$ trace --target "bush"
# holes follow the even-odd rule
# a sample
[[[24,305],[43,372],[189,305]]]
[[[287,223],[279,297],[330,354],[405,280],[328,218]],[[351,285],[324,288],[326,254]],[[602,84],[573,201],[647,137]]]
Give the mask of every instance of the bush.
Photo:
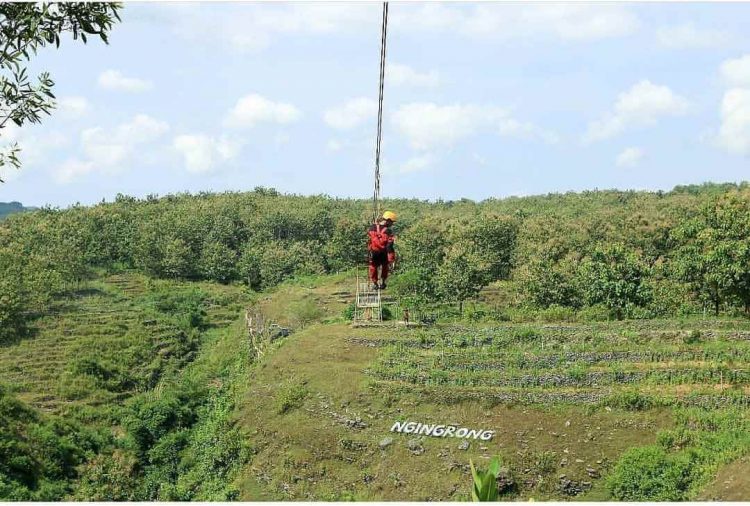
[[[112,454],[96,456],[82,467],[80,483],[72,499],[79,501],[131,501],[138,500],[138,485],[137,458],[132,454],[123,450],[115,450]]]
[[[60,501],[70,492],[71,482],[77,475],[77,467],[86,459],[86,454],[96,448],[97,444],[91,432],[80,426],[52,417],[47,417],[17,399],[0,383],[0,496],[3,500],[26,501]]]
[[[532,262],[524,276],[523,290],[526,297],[534,306],[543,308],[554,305],[569,307],[580,307],[582,296],[580,287],[576,275],[579,266],[578,262],[571,259],[564,259],[557,261],[548,254],[544,254],[542,257]]]
[[[628,391],[624,391],[606,398],[606,405],[617,407],[632,411],[642,411],[654,407],[655,401],[651,397],[644,395],[637,391],[632,390]]]
[[[555,322],[572,322],[576,321],[576,312],[571,308],[554,304],[540,311],[539,310],[537,318],[542,321]]]
[[[545,450],[547,451],[540,452],[536,454],[535,463],[536,471],[540,474],[544,475],[552,473],[557,467],[557,455],[554,451]]]
[[[353,301],[344,309],[342,314],[344,319],[350,321],[352,321],[354,318],[356,310],[356,305]]]
[[[682,337],[684,344],[696,344],[702,341],[702,337],[701,333],[698,329],[693,329],[687,334]]]
[[[629,449],[622,457],[615,467],[614,471],[607,481],[607,486],[614,499],[624,501],[678,501],[688,499],[690,486],[694,479],[694,463],[691,454],[671,455],[658,445]]]
[[[25,309],[21,295],[14,290],[10,283],[0,282],[0,342],[11,337],[19,335],[24,328],[25,324],[24,310]]]
[[[236,277],[237,273],[237,253],[226,245],[218,242],[211,242],[204,245],[199,262],[201,272],[204,277],[208,279],[223,283],[227,283]]]
[[[587,322],[606,321],[612,320],[614,315],[610,309],[605,306],[600,304],[589,306],[587,306],[579,310],[577,314],[579,320]]]
[[[391,310],[388,306],[382,306],[381,311],[381,315],[383,320],[389,320],[393,319],[393,313]]]

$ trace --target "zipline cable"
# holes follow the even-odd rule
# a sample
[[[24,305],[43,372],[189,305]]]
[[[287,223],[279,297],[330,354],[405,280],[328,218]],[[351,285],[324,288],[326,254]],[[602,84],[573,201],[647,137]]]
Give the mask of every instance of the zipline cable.
[[[373,197],[373,222],[380,216],[380,162],[382,139],[383,98],[385,74],[386,49],[387,31],[388,2],[383,2],[383,9],[381,35],[380,68],[377,129],[375,152],[375,181]]]

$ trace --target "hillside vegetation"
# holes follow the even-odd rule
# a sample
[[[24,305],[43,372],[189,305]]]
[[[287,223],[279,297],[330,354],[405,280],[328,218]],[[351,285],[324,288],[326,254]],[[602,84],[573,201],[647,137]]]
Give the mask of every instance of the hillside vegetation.
[[[471,202],[391,200],[383,205],[397,211],[397,270],[388,286],[388,314],[398,320],[406,307],[420,327],[350,328],[355,268],[362,274],[370,201],[284,195],[261,187],[252,192],[133,198],[119,195],[115,202],[14,214],[0,222],[0,498],[19,500],[459,499],[469,497],[469,459],[484,466],[494,454],[502,457],[503,498],[680,499],[722,497],[717,480],[747,455],[750,311],[750,185],[706,185],[657,192],[598,191]],[[409,420],[497,430],[495,439],[459,447],[460,441],[389,433],[393,422]],[[249,341],[244,319],[247,306],[294,332],[259,351]]]

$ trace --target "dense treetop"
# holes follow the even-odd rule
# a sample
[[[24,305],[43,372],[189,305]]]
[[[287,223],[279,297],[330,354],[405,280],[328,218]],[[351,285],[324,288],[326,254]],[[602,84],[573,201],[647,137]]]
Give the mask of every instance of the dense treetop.
[[[500,199],[427,202],[415,199],[392,199],[383,204],[398,211],[397,246],[400,257],[393,291],[417,304],[452,302],[460,304],[474,297],[484,285],[506,279],[515,287],[513,304],[530,307],[603,308],[611,318],[644,317],[711,310],[717,312],[750,308],[750,185],[743,183],[675,187],[671,192],[621,191],[605,190]],[[284,195],[273,189],[259,188],[251,192],[180,194],[140,199],[119,195],[114,202],[60,209],[46,208],[9,217],[0,224],[0,282],[3,288],[0,303],[0,321],[6,333],[30,314],[43,310],[49,298],[85,282],[93,269],[117,270],[134,269],[155,277],[197,279],[244,283],[254,290],[266,289],[294,275],[327,273],[347,269],[365,262],[365,238],[370,201],[314,196]]]

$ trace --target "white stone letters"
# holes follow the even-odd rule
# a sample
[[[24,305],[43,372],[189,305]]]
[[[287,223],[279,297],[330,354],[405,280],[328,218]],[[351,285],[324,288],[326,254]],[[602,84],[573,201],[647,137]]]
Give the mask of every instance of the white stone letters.
[[[494,436],[495,430],[481,430],[471,429],[450,425],[424,424],[410,421],[402,422],[396,421],[389,430],[393,432],[422,435],[436,437],[450,437],[470,439],[479,439],[485,441],[490,441]]]

